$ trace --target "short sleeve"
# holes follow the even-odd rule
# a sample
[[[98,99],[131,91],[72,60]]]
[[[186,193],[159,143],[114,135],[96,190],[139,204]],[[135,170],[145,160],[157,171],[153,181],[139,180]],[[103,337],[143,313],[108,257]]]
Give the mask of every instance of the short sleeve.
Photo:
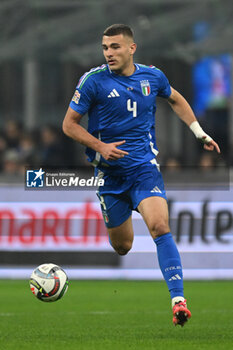
[[[86,114],[91,107],[95,100],[96,92],[96,85],[91,76],[84,76],[87,74],[84,74],[79,81],[69,106],[74,110],[82,115]]]
[[[167,98],[170,97],[171,93],[171,88],[168,80],[164,73],[160,70],[158,70],[159,72],[160,82],[159,87],[158,96],[161,97]]]

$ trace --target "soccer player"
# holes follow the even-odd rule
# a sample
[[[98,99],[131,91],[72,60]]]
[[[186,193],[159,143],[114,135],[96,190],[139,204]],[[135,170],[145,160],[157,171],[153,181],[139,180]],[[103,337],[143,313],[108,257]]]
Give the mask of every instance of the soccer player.
[[[183,326],[191,316],[184,297],[181,259],[175,243],[170,232],[168,220],[168,209],[162,176],[156,161],[157,149],[155,139],[155,120],[156,100],[157,96],[165,98],[179,118],[187,124],[198,139],[202,141],[206,150],[221,152],[215,141],[203,131],[187,101],[169,84],[168,80],[162,71],[155,67],[134,63],[133,56],[136,50],[136,45],[133,38],[133,32],[129,26],[121,24],[114,24],[106,29],[103,34],[102,43],[103,53],[107,63],[84,74],[79,81],[63,122],[63,130],[65,134],[87,147],[86,152],[89,160],[96,168],[97,174],[105,180],[104,186],[99,188],[98,194],[111,245],[119,255],[126,255],[131,248],[133,240],[132,215],[132,210],[137,210],[142,216],[156,245],[159,264],[171,296],[173,312],[173,323]],[[88,131],[80,125],[81,117],[88,112],[89,118]]]

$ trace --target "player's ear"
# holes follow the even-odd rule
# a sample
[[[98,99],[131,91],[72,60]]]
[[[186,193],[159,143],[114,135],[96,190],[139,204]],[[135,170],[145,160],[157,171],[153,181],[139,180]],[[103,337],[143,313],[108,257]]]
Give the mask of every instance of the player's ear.
[[[132,43],[130,46],[130,52],[132,56],[135,52],[137,47],[136,43]]]

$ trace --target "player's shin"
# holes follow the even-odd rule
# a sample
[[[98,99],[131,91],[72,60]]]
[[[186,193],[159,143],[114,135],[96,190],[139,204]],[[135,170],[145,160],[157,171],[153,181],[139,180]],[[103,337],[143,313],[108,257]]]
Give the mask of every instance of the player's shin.
[[[183,277],[181,261],[179,253],[175,243],[171,234],[172,233],[168,233],[158,237],[158,238],[154,239],[155,244],[156,242],[158,259],[161,271],[166,282],[172,299],[178,297],[184,297],[183,290]]]

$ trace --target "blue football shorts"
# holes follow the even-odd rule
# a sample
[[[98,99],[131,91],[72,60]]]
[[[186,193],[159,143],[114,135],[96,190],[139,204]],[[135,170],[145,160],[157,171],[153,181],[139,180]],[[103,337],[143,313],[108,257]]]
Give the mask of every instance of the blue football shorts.
[[[162,175],[158,169],[157,165],[149,163],[143,164],[136,168],[132,174],[124,176],[103,175],[104,182],[104,186],[100,186],[97,192],[97,195],[100,201],[102,213],[105,223],[108,228],[116,227],[120,225],[130,217],[132,213],[132,210],[137,210],[138,205],[143,199],[154,196],[162,197],[167,200]]]

